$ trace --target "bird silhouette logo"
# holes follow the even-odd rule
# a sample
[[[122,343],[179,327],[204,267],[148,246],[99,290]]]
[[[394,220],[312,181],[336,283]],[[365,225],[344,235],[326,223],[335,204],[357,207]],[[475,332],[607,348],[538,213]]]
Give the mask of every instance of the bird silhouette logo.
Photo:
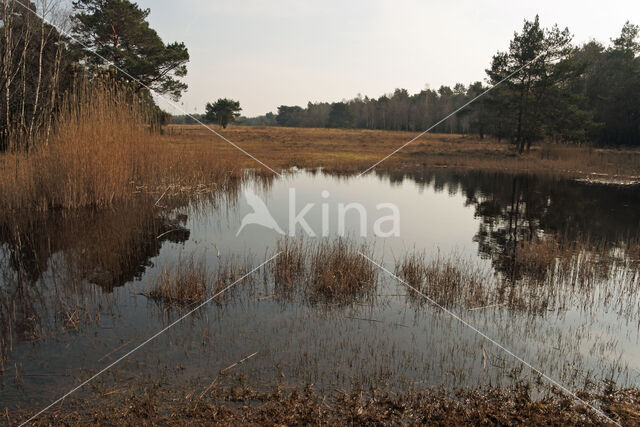
[[[263,200],[259,197],[251,190],[247,189],[244,193],[248,205],[253,209],[253,213],[248,213],[242,220],[240,228],[235,236],[237,237],[246,226],[254,224],[273,230],[282,235],[285,234],[272,216]]]

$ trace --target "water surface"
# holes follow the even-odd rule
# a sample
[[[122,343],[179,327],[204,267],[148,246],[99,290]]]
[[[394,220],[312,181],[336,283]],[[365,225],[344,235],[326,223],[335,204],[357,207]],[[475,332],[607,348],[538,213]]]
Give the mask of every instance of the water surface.
[[[638,263],[629,249],[637,245],[640,228],[640,193],[636,187],[617,187],[532,176],[439,170],[414,174],[368,175],[360,178],[331,176],[318,171],[300,171],[272,181],[246,181],[236,193],[160,209],[129,205],[106,211],[6,220],[0,228],[0,276],[2,329],[5,357],[0,385],[0,401],[6,406],[34,407],[58,398],[87,376],[110,363],[185,313],[144,296],[162,268],[171,268],[187,258],[205,259],[210,272],[229,260],[255,267],[274,254],[280,234],[253,224],[237,235],[243,216],[252,211],[244,195],[248,190],[261,196],[278,224],[287,231],[290,189],[295,189],[297,212],[308,203],[315,204],[305,218],[316,234],[322,235],[323,205],[328,213],[329,239],[338,233],[338,204],[357,202],[366,207],[368,237],[360,237],[360,217],[352,210],[346,217],[346,229],[354,242],[368,242],[376,258],[391,271],[407,251],[423,252],[426,260],[438,258],[463,262],[484,273],[490,286],[507,283],[510,291],[522,290],[521,305],[505,304],[482,308],[484,301],[447,301],[447,308],[548,375],[573,389],[593,388],[607,378],[622,386],[640,386]],[[442,310],[408,296],[407,287],[382,272],[373,298],[356,299],[345,304],[277,296],[268,265],[222,298],[208,305],[125,360],[96,383],[105,387],[150,379],[205,388],[225,367],[257,351],[257,355],[231,371],[226,378],[256,387],[312,384],[321,391],[373,386],[393,389],[498,385],[524,381],[540,386],[539,376]],[[599,276],[585,284],[577,267],[574,277],[544,284],[533,293],[525,285],[528,272],[519,266],[519,249],[523,243],[541,238],[586,242],[597,249]],[[400,236],[384,238],[370,236],[374,221],[385,213],[375,207],[381,203],[394,203],[400,210]]]

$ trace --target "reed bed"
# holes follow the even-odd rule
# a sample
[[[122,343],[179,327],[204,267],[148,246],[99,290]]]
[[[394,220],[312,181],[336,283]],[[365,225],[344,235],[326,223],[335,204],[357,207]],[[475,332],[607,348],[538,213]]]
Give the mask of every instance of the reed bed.
[[[628,320],[638,319],[639,315],[637,308],[640,301],[637,289],[640,284],[640,266],[625,251],[608,251],[600,244],[593,244],[587,241],[577,240],[569,243],[559,243],[551,253],[555,253],[555,258],[548,253],[541,255],[539,251],[530,251],[520,252],[518,256],[520,260],[532,259],[533,261],[517,261],[521,264],[532,263],[540,267],[536,274],[524,275],[514,282],[509,280],[510,292],[509,301],[512,306],[532,312],[544,312],[550,310],[562,310],[569,306],[580,307],[583,311],[591,312],[603,307],[614,310],[621,316]],[[546,263],[541,263],[540,259],[546,259]],[[547,269],[543,271],[542,266],[546,264]]]
[[[303,238],[292,238],[286,237],[277,241],[276,253],[280,253],[273,264],[272,271],[273,273],[275,286],[286,290],[295,287],[296,283],[303,279],[306,270],[309,253]]]
[[[365,244],[359,246],[348,240],[342,238],[332,241],[322,240],[311,250],[310,267],[310,276],[308,284],[314,298],[335,301],[344,301],[354,297],[362,296],[374,290],[377,283],[379,268],[362,256],[362,254],[372,257],[372,249]]]
[[[214,284],[212,292],[216,297],[215,302],[219,304],[229,300],[232,296],[234,292],[232,286],[236,284],[241,280],[245,280],[248,282],[252,282],[254,278],[247,275],[251,269],[249,260],[241,261],[236,257],[232,257],[225,260],[220,261],[216,272],[216,276],[213,283]]]
[[[105,207],[131,199],[142,193],[157,197],[161,194],[222,191],[237,187],[243,176],[241,168],[234,165],[234,157],[218,158],[211,147],[180,147],[169,143],[160,134],[152,132],[147,124],[149,120],[147,111],[139,95],[127,86],[110,80],[98,80],[91,83],[79,83],[62,105],[53,135],[49,144],[29,153],[14,152],[0,155],[0,208],[5,212],[34,212],[55,209],[75,209],[83,207]]]
[[[347,303],[364,296],[373,294],[377,286],[379,269],[361,255],[373,256],[372,247],[366,243],[359,245],[347,238],[323,239],[316,241],[307,241],[300,238],[285,238],[278,242],[277,247],[280,254],[273,262],[272,270],[276,286],[282,292],[288,294],[297,288],[305,294],[306,298],[313,302]]]
[[[204,301],[207,297],[211,279],[207,268],[206,263],[203,259],[196,261],[192,254],[185,262],[181,257],[178,259],[176,268],[171,269],[167,266],[164,267],[156,278],[150,290],[147,294],[150,298],[163,302],[169,306],[178,306],[189,305]]]
[[[583,311],[595,310],[603,304],[629,319],[639,318],[636,307],[639,302],[635,289],[640,282],[640,272],[637,265],[625,254],[607,254],[603,248],[586,240],[564,242],[545,238],[544,240],[520,244],[515,258],[512,262],[518,270],[517,277],[504,270],[495,270],[488,264],[462,258],[455,254],[427,259],[422,252],[409,251],[396,261],[395,273],[408,287],[407,297],[412,303],[425,304],[431,300],[443,306],[473,310],[490,307],[502,307],[519,312],[542,315],[550,311],[563,310],[567,307],[580,307]],[[371,247],[357,245],[347,239],[325,239],[317,241],[306,241],[300,238],[283,238],[278,243],[277,250],[280,254],[271,265],[276,294],[288,298],[298,292],[311,302],[350,303],[360,297],[372,294],[378,287],[378,268],[360,255],[361,251],[371,257]]]
[[[395,272],[408,286],[408,296],[413,302],[427,303],[426,296],[442,306],[461,305],[465,307],[483,306],[496,303],[497,295],[496,281],[491,271],[482,268],[469,261],[465,261],[456,257],[446,259],[440,256],[428,262],[423,253],[409,252],[403,257],[396,261]]]
[[[411,302],[425,303],[430,299],[445,307],[455,306],[460,308],[473,310],[485,307],[504,307],[514,311],[543,315],[551,311],[562,311],[569,307],[579,307],[582,311],[591,312],[603,307],[613,310],[629,321],[640,318],[637,307],[640,302],[637,288],[640,283],[640,267],[625,251],[608,253],[601,244],[593,244],[587,239],[570,241],[556,240],[546,236],[543,240],[520,243],[508,266],[502,259],[495,273],[491,267],[482,267],[477,262],[467,261],[455,255],[427,260],[423,252],[408,252],[396,261],[395,272],[408,286],[408,296]]]
[[[253,277],[245,277],[250,270],[249,261],[241,262],[235,257],[224,259],[218,259],[215,271],[211,272],[204,256],[197,260],[193,253],[185,258],[180,256],[177,261],[176,265],[172,267],[165,266],[152,283],[150,289],[145,295],[154,300],[160,302],[169,307],[177,307],[190,306],[204,301],[211,296],[215,296],[215,302],[221,304],[224,300],[228,301],[232,293],[230,287],[243,278],[248,282],[252,281]]]
[[[630,259],[634,261],[640,261],[640,243],[636,242],[632,243],[627,246],[627,250],[626,252]]]

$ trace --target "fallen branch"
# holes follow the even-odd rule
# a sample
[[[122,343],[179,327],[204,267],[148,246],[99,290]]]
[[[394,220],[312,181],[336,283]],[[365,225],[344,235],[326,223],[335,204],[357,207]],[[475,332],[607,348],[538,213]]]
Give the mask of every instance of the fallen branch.
[[[239,361],[234,363],[226,368],[222,369],[219,374],[223,374],[227,371],[243,363],[249,359],[253,357],[259,353],[257,352],[256,352],[252,354],[248,356],[247,356]]]

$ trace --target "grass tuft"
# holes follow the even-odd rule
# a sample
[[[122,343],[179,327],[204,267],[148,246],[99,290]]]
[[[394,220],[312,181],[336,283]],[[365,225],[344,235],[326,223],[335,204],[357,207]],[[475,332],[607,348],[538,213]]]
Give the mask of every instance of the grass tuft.
[[[171,269],[166,266],[160,272],[147,295],[152,299],[161,301],[170,306],[181,306],[188,305],[204,301],[208,294],[210,277],[204,260],[195,261],[191,255],[186,262],[179,258],[176,269]]]

